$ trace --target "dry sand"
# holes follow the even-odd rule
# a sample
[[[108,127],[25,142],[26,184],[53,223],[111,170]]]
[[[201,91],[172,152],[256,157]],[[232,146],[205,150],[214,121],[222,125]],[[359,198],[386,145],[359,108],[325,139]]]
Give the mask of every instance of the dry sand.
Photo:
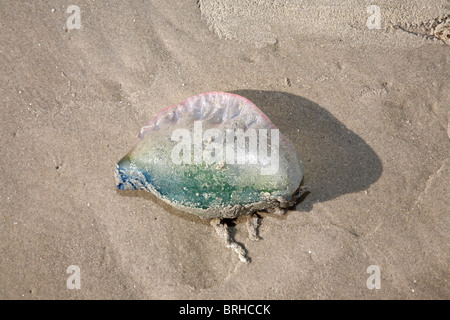
[[[369,1],[306,1],[270,0],[254,1],[227,0],[141,1],[0,1],[0,104],[1,108],[0,165],[0,299],[98,299],[102,298],[175,299],[449,299],[450,259],[449,179],[450,175],[449,46],[439,39],[438,19],[450,11],[448,1],[376,0],[381,10],[381,30],[367,28]],[[305,162],[305,183],[312,191],[295,209],[282,218],[264,214],[260,230],[263,241],[250,242],[241,218],[233,229],[234,237],[246,247],[253,263],[244,265],[231,250],[225,248],[207,221],[176,211],[145,192],[121,193],[116,190],[113,175],[116,162],[128,151],[140,128],[161,109],[207,90],[239,93],[256,103],[296,146]],[[381,289],[367,289],[368,266],[377,264],[381,271]],[[81,29],[67,30],[69,4],[81,7]],[[80,266],[81,290],[66,288],[69,265]]]

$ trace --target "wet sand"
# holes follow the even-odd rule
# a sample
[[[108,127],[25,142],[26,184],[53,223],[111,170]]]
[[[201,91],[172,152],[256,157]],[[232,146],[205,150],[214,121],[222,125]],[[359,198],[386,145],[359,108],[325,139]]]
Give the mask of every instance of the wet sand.
[[[448,185],[450,181],[449,68],[450,47],[441,40],[444,23],[438,19],[450,11],[447,1],[377,1],[381,14],[380,29],[369,29],[367,7],[373,3],[345,1],[338,5],[328,1],[262,1],[257,5],[236,0],[206,1],[79,1],[81,29],[67,29],[68,1],[31,1],[27,4],[6,0],[0,3],[0,129],[1,170],[0,213],[0,299],[449,299],[450,229]],[[261,241],[253,242],[247,236],[244,219],[238,219],[232,235],[247,249],[252,262],[245,266],[219,239],[208,221],[177,211],[146,192],[117,192],[114,182],[115,164],[130,148],[141,127],[161,109],[208,90],[237,93],[253,101],[297,148],[305,163],[304,183],[312,192],[284,217],[264,213],[260,228]],[[68,266],[80,266],[81,289],[67,289]],[[368,266],[379,266],[381,289],[367,289]]]

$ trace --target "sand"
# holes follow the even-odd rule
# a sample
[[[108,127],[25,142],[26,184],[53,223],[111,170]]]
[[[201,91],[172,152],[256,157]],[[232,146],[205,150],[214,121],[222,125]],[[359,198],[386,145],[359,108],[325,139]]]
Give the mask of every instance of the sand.
[[[449,46],[443,42],[443,18],[450,10],[447,0],[377,1],[381,14],[380,30],[367,28],[369,2],[293,1],[186,0],[182,1],[22,1],[5,0],[0,2],[0,149],[2,153],[0,160],[0,299],[449,299],[450,259],[449,179],[450,175]],[[312,192],[284,217],[264,214],[260,228],[261,242],[250,241],[242,218],[232,229],[235,239],[246,247],[253,262],[245,266],[218,238],[208,221],[177,211],[145,192],[117,192],[114,182],[114,165],[130,148],[141,127],[163,108],[208,90],[238,93],[252,100],[295,145],[305,162],[305,183]],[[67,29],[67,7],[74,4],[81,9],[81,29]],[[68,266],[80,267],[81,289],[67,288]],[[381,289],[367,288],[368,266],[379,266]]]

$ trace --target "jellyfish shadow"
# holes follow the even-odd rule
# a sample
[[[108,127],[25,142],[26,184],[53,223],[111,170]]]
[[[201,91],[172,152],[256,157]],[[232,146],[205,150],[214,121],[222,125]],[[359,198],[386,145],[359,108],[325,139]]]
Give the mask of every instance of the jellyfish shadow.
[[[314,203],[324,202],[338,197],[344,194],[353,193],[368,189],[370,185],[377,181],[382,173],[382,165],[381,161],[372,148],[359,136],[347,128],[329,112],[315,103],[305,98],[288,93],[276,91],[241,90],[231,92],[247,98],[259,107],[280,130],[296,147],[303,161],[305,169],[303,184],[309,187],[310,193],[297,205],[297,209],[310,211]]]

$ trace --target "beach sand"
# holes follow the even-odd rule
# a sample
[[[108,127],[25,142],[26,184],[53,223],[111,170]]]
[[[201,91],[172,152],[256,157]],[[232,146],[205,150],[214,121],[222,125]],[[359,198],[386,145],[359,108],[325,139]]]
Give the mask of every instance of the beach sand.
[[[370,1],[311,1],[172,0],[168,1],[23,1],[3,0],[0,4],[0,151],[1,188],[0,195],[0,299],[449,299],[450,249],[449,187],[450,181],[450,132],[449,47],[445,42],[445,21],[438,20],[450,12],[447,0],[380,0],[380,29],[368,28]],[[305,163],[304,184],[310,187],[311,193],[283,217],[263,213],[260,229],[261,240],[255,243],[248,238],[244,219],[238,219],[232,230],[235,239],[244,245],[253,262],[244,265],[219,239],[208,221],[177,211],[146,192],[118,192],[113,179],[116,162],[129,151],[141,127],[160,110],[193,95],[210,91],[235,92],[253,101],[297,148]],[[79,266],[81,289],[67,288],[68,266]],[[368,289],[369,266],[379,267],[380,289]],[[80,29],[69,29],[72,13],[66,10],[71,4],[80,7]]]

